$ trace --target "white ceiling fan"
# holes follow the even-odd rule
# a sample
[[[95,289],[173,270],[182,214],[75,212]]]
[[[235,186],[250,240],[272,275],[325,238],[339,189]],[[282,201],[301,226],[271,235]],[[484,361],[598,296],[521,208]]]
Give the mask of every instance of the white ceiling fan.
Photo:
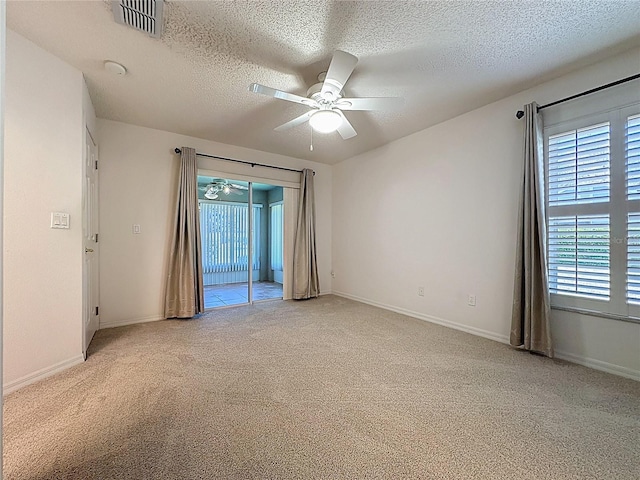
[[[321,133],[328,133],[337,131],[344,140],[354,137],[357,133],[342,111],[355,110],[366,111],[394,109],[403,105],[403,99],[398,97],[356,98],[346,98],[342,96],[344,86],[354,69],[358,60],[355,56],[343,51],[337,50],[333,56],[328,71],[318,76],[319,82],[310,87],[307,92],[307,97],[304,97],[254,83],[248,88],[252,92],[309,106],[311,110],[298,117],[274,129],[278,131],[283,131],[304,123],[308,121],[314,130]]]
[[[242,195],[244,191],[248,190],[248,187],[243,185],[232,183],[224,179],[215,179],[203,187],[199,187],[200,190],[205,192],[204,197],[211,200],[219,199],[219,194],[223,194],[227,195],[231,194]]]

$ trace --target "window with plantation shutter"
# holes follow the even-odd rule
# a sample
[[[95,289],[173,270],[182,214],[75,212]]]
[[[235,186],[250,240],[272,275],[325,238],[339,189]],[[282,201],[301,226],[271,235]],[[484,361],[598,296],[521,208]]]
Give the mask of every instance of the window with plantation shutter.
[[[545,126],[545,163],[547,206],[547,242],[548,282],[553,307],[584,312],[591,312],[610,317],[634,321],[640,320],[640,104],[636,102],[589,115],[581,115],[576,118]]]
[[[640,115],[636,115],[628,118],[625,130],[625,145],[626,167],[626,194],[628,200],[640,200]]]
[[[640,200],[640,115],[634,115],[627,118],[625,130],[626,199],[630,206],[629,210],[637,210],[627,214],[627,234],[626,238],[627,248],[627,256],[626,260],[627,270],[626,296],[628,304],[640,305],[640,212],[636,212],[640,206],[636,203]]]
[[[627,227],[628,231],[627,240],[627,301],[631,304],[640,305],[640,213],[630,213],[628,216]]]
[[[610,189],[610,141],[609,124],[605,123],[556,135],[549,137],[548,158],[548,191],[549,205],[554,206],[581,203],[604,202],[609,201]]]
[[[579,295],[590,298],[608,300],[610,292],[610,239],[609,216],[605,215],[597,216],[578,215],[563,217],[553,217],[549,219],[548,235],[549,286],[551,293],[557,293],[571,295]]]

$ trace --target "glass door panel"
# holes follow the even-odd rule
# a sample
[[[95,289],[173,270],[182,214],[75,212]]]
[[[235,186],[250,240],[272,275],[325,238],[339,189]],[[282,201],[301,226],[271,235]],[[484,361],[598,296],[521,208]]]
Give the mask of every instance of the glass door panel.
[[[282,203],[283,189],[272,185],[257,183],[252,183],[252,195],[256,219],[254,223],[253,242],[253,250],[257,267],[253,272],[252,295],[252,300],[257,301],[282,298],[283,294],[282,284],[283,280],[282,255],[283,244]]]
[[[254,268],[250,248],[249,207],[249,183],[227,179],[198,176],[198,192],[199,198],[203,277],[205,296],[205,309],[211,308],[250,303],[249,283],[249,267]]]
[[[250,303],[254,301],[283,298],[283,188],[271,185],[198,175],[198,180],[203,276],[205,295],[205,309]]]

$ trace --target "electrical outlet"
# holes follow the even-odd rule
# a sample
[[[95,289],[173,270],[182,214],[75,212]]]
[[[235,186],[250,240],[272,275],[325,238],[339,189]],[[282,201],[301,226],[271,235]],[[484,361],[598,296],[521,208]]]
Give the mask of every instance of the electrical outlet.
[[[425,287],[423,286],[419,286],[418,289],[418,296],[424,296],[425,292]]]
[[[476,306],[476,295],[470,295],[472,294],[468,295],[468,305],[471,306]]]

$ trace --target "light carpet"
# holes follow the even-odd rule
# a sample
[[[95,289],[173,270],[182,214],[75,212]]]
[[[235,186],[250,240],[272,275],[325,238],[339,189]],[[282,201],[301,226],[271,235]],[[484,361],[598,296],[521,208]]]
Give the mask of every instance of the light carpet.
[[[535,356],[492,341],[338,297],[330,296],[303,302],[272,302],[211,312],[191,321],[170,320],[97,331],[86,363],[9,395],[5,399],[4,475],[6,479],[403,479],[640,479],[640,383],[560,361]]]

